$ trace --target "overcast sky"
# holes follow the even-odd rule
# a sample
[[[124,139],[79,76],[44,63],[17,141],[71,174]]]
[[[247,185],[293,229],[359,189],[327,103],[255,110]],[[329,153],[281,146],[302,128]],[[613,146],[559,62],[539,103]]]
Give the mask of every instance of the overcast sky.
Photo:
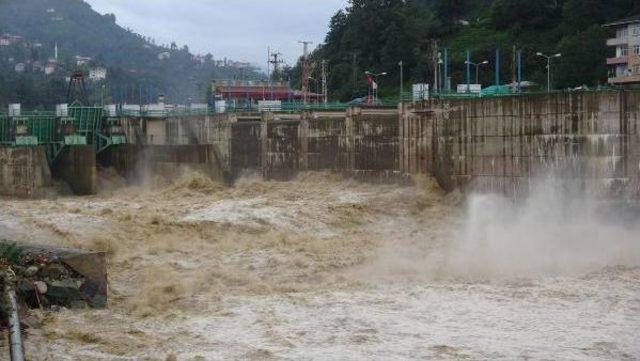
[[[205,54],[212,53],[216,59],[226,58],[242,61],[249,61],[263,68],[266,67],[267,50],[268,46],[283,53],[288,64],[293,65],[302,52],[302,47],[297,40],[311,40],[317,44],[323,42],[331,16],[338,10],[347,5],[347,0],[134,0],[85,0],[99,13],[115,13],[119,25],[130,28],[144,36],[151,36],[159,44],[169,44],[174,40],[179,46],[188,45],[192,52]]]

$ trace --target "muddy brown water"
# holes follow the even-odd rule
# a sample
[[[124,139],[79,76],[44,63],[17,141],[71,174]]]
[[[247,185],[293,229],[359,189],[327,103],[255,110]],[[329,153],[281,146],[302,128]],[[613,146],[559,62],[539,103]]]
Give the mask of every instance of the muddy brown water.
[[[609,243],[614,235],[616,252],[592,247],[572,258],[570,250],[580,243],[554,249],[555,242],[563,238],[585,239],[579,223],[567,229],[529,209],[506,226],[498,221],[514,216],[497,200],[442,193],[430,179],[417,179],[413,187],[365,184],[324,173],[304,173],[291,183],[267,182],[248,176],[229,189],[196,173],[188,173],[173,183],[152,180],[147,186],[127,187],[120,182],[98,195],[84,198],[56,196],[41,200],[1,200],[0,231],[16,240],[107,251],[109,255],[110,308],[106,310],[63,310],[59,312],[36,312],[43,328],[29,330],[25,348],[30,360],[247,360],[484,359],[640,359],[640,261],[633,231],[617,229],[591,238]],[[533,238],[544,247],[530,246]]]

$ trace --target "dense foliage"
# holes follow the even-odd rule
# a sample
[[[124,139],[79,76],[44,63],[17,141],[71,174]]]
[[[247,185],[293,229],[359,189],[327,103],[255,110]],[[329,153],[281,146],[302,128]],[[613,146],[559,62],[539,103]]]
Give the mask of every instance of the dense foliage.
[[[609,51],[605,45],[606,38],[614,35],[602,26],[605,22],[640,14],[640,2],[636,0],[351,0],[347,8],[336,13],[330,21],[330,29],[324,44],[311,55],[317,65],[321,59],[326,59],[330,67],[329,90],[335,99],[346,100],[366,94],[363,71],[388,72],[389,76],[381,80],[381,95],[397,94],[399,90],[399,61],[403,61],[406,82],[433,82],[433,40],[439,40],[438,49],[449,48],[452,84],[465,83],[465,52],[471,50],[472,62],[487,60],[491,63],[480,72],[480,80],[485,85],[495,84],[494,60],[495,48],[501,49],[502,58],[500,71],[502,83],[512,82],[513,73],[513,47],[523,51],[524,78],[542,84],[546,84],[546,60],[535,56],[538,51],[550,54],[560,52],[564,56],[552,67],[554,84],[558,89],[583,85],[595,86],[606,83],[607,73],[605,59]],[[294,77],[300,73],[299,66],[291,71]]]
[[[153,39],[144,37],[117,25],[114,14],[100,15],[82,0],[0,0],[0,35],[5,33],[25,37],[25,42],[8,47],[0,47],[0,107],[9,102],[21,102],[27,108],[42,107],[50,108],[54,104],[65,101],[67,93],[67,78],[76,67],[75,56],[91,57],[93,61],[89,66],[105,66],[108,70],[107,82],[87,82],[87,93],[91,104],[114,100],[141,103],[155,100],[159,94],[165,94],[171,102],[204,101],[212,78],[231,79],[240,75],[237,70],[230,67],[217,66],[210,53],[197,62],[186,46],[179,48],[176,44],[158,45]],[[56,73],[46,76],[42,71],[33,70],[33,62],[45,63],[53,55],[56,42],[59,48],[59,57],[62,65]],[[26,72],[19,74],[14,72],[16,63],[27,63]],[[158,54],[169,53],[168,59],[159,60]],[[243,76],[257,77],[255,72],[246,72]]]

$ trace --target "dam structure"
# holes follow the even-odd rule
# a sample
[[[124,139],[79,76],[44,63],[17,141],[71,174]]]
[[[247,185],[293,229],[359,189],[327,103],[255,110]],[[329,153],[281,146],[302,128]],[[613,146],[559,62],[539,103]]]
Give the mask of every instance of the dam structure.
[[[87,107],[72,103],[65,112],[25,112],[0,114],[0,194],[21,197],[37,196],[55,177],[67,182],[74,193],[81,195],[97,192],[97,167],[111,167],[124,176],[135,180],[143,170],[169,176],[184,166],[195,167],[217,179],[229,182],[248,172],[257,172],[267,179],[286,180],[303,171],[331,171],[368,181],[383,182],[404,182],[413,175],[431,175],[446,190],[458,189],[500,193],[514,197],[526,196],[535,179],[551,171],[585,190],[608,197],[638,199],[640,192],[640,91],[620,90],[592,92],[566,92],[466,98],[433,98],[424,102],[403,103],[395,107],[347,107],[340,109],[294,109],[274,111],[228,111],[218,113],[199,108],[157,112],[129,111],[112,107]]]

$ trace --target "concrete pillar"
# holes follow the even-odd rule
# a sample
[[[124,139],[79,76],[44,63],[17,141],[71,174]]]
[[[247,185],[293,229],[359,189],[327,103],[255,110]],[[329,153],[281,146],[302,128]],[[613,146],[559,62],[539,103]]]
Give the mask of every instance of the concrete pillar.
[[[76,195],[90,195],[96,193],[97,176],[96,163],[96,154],[93,145],[88,145],[84,146],[75,146],[65,147],[58,159],[54,167],[54,174],[68,184]]]
[[[274,118],[273,113],[263,112],[261,116],[261,135],[260,133],[261,140],[261,157],[260,168],[262,172],[263,177],[268,177],[269,173],[268,150],[269,152],[269,129],[270,123]]]
[[[355,130],[356,126],[355,125],[356,119],[361,113],[361,108],[354,107],[347,109],[345,120],[346,136],[346,143],[347,147],[346,151],[348,155],[348,161],[346,169],[348,172],[353,173],[356,169],[356,163],[355,140],[356,134]]]
[[[298,129],[298,136],[300,140],[299,159],[299,171],[307,171],[309,168],[309,159],[308,155],[309,149],[309,119],[312,113],[308,112],[303,112]]]

